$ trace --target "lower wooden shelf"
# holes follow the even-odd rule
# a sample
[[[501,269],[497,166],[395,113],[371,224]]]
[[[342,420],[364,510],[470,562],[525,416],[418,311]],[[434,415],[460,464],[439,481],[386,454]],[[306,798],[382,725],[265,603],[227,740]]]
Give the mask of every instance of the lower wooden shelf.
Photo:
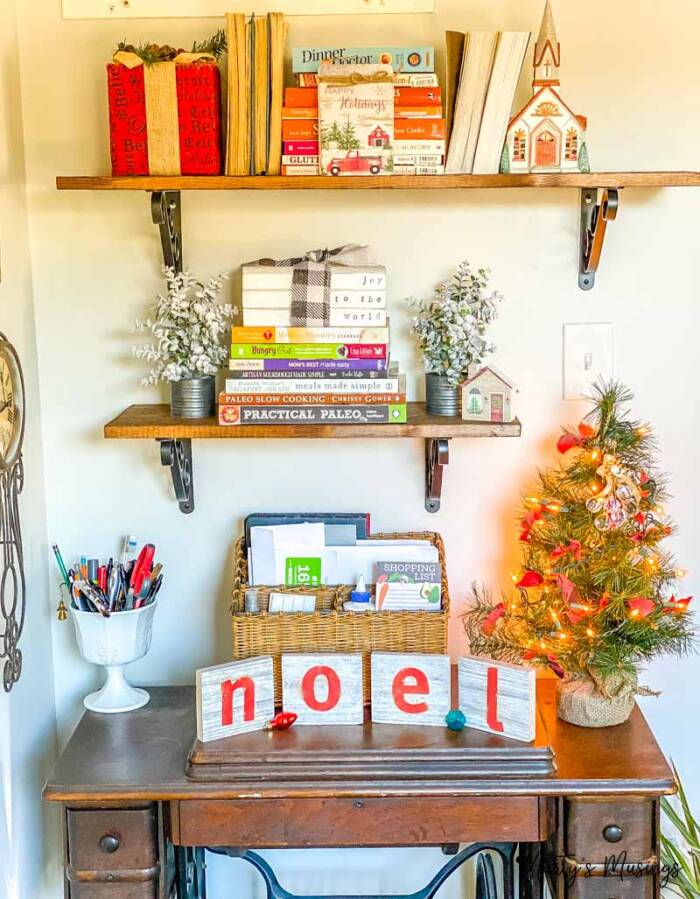
[[[442,490],[443,468],[449,461],[449,439],[456,438],[519,437],[522,429],[519,419],[509,423],[495,422],[465,422],[458,418],[428,415],[424,403],[414,402],[408,404],[407,422],[403,424],[335,424],[309,425],[221,426],[215,418],[192,420],[172,417],[168,405],[131,405],[104,427],[104,437],[111,439],[155,439],[160,443],[161,463],[171,468],[174,490],[181,511],[188,514],[194,510],[194,499],[191,440],[196,439],[229,439],[408,438],[421,438],[425,440],[426,471],[425,480],[425,507],[431,513],[439,510]]]

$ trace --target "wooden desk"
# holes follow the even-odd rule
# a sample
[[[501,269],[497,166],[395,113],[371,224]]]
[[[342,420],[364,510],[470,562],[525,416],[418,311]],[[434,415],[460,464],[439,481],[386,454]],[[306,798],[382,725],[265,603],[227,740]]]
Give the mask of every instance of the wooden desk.
[[[539,705],[555,756],[556,772],[504,777],[487,773],[431,778],[419,768],[405,776],[388,772],[382,780],[364,780],[360,764],[338,781],[333,763],[317,766],[313,775],[275,773],[266,778],[264,765],[257,765],[255,779],[213,782],[190,780],[184,771],[195,734],[194,689],[189,687],[151,688],[151,704],[135,712],[112,716],[85,713],[43,790],[45,799],[62,803],[64,809],[66,896],[70,899],[192,899],[206,895],[201,865],[205,847],[227,847],[236,856],[254,848],[442,845],[447,853],[456,852],[456,844],[478,841],[503,847],[518,844],[521,899],[539,897],[543,870],[556,899],[651,899],[660,895],[660,878],[654,867],[658,858],[659,796],[674,791],[673,775],[638,708],[628,723],[614,728],[587,731],[556,720],[553,683],[545,681],[539,685]],[[638,863],[643,867],[622,878],[605,860],[625,852],[627,864]],[[340,741],[335,754],[342,762],[344,748]],[[331,728],[324,728],[324,744],[332,738]]]

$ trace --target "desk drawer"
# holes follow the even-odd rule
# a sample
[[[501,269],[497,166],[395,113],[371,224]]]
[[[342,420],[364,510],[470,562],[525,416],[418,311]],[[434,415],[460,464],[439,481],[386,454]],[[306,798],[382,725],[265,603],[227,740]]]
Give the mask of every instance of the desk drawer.
[[[102,872],[131,870],[140,871],[150,870],[157,865],[158,857],[155,808],[135,809],[116,808],[112,809],[67,809],[68,861],[73,870]]]
[[[179,802],[173,812],[179,821],[178,840],[180,845],[195,846],[222,845],[246,848],[329,847],[355,846],[361,838],[363,846],[386,846],[437,845],[472,841],[535,842],[541,839],[540,830],[539,801],[536,797],[509,797],[429,798],[421,799],[412,797],[255,800],[188,800]]]
[[[95,883],[82,882],[70,884],[70,899],[158,899],[158,889],[156,884],[152,883]]]
[[[597,801],[571,800],[566,802],[565,846],[567,855],[579,862],[603,863],[607,858],[626,852],[629,861],[643,860],[653,856],[654,800],[626,798]]]
[[[578,877],[574,883],[569,885],[566,891],[566,899],[654,899],[654,878],[647,876],[639,878],[631,876],[622,880],[618,877]]]

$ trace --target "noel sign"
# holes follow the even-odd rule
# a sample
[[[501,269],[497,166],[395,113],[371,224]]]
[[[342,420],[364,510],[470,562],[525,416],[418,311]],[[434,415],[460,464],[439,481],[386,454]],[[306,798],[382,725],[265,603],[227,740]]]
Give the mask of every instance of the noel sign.
[[[445,727],[445,717],[451,708],[451,664],[448,655],[409,653],[371,653],[371,719],[373,723],[434,726]],[[282,654],[283,709],[297,714],[296,725],[359,725],[364,723],[362,654],[323,653],[295,654]],[[259,657],[200,670],[197,674],[197,733],[199,741],[205,742],[264,728],[275,715],[272,657]],[[465,714],[468,726],[524,741],[535,739],[535,670],[479,658],[464,657],[459,660],[459,707]]]

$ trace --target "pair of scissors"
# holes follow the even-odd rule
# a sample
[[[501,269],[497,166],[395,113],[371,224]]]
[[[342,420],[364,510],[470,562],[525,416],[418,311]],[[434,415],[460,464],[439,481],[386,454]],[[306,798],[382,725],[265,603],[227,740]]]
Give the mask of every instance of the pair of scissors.
[[[134,598],[139,596],[145,580],[150,574],[153,562],[156,547],[152,544],[145,544],[141,551],[131,572],[129,584],[129,593],[131,594],[132,604]]]

